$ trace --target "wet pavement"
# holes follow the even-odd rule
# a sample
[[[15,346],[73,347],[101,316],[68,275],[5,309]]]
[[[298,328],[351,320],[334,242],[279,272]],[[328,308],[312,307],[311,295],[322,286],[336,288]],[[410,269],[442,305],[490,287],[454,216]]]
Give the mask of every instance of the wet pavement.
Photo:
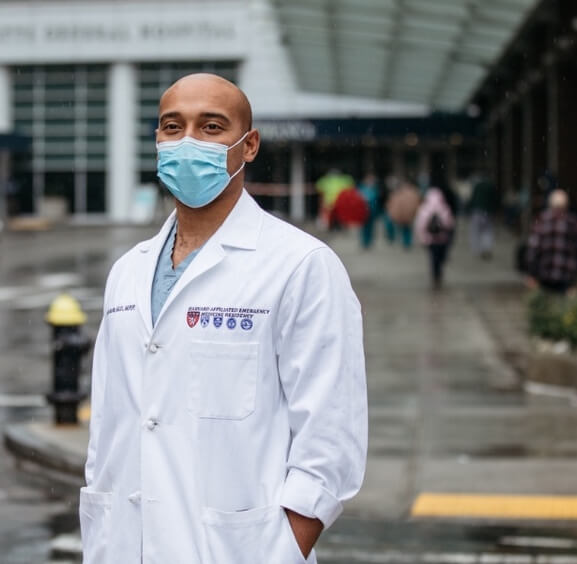
[[[529,342],[525,334],[524,291],[517,274],[512,270],[512,240],[502,232],[494,260],[486,263],[469,256],[463,236],[452,253],[445,290],[434,292],[429,289],[426,256],[419,247],[408,252],[379,239],[373,251],[360,252],[354,234],[340,233],[326,237],[347,265],[365,313],[365,332],[370,409],[369,461],[365,485],[359,495],[347,506],[344,516],[323,536],[318,549],[320,564],[355,563],[458,563],[577,564],[577,522],[452,519],[448,520],[415,519],[410,514],[412,504],[422,492],[498,494],[577,494],[577,407],[569,394],[534,396],[524,390],[523,371]],[[155,228],[99,228],[93,227],[38,233],[4,233],[0,249],[0,431],[9,422],[29,420],[44,421],[51,415],[42,398],[50,384],[49,332],[42,317],[51,299],[64,288],[80,299],[88,314],[87,332],[94,336],[100,313],[102,288],[108,267],[131,243],[149,236]],[[76,494],[45,476],[31,476],[15,467],[4,451],[0,457],[0,564],[44,564],[50,561],[51,541],[60,534],[75,531]]]

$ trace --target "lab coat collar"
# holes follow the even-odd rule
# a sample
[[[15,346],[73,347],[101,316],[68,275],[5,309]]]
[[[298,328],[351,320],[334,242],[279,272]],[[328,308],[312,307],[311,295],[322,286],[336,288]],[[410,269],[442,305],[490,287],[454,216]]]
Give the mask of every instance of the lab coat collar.
[[[248,250],[256,250],[258,238],[260,234],[263,218],[263,213],[254,200],[244,188],[242,193],[234,208],[217,231],[212,238],[222,246]]]
[[[157,318],[157,327],[166,310],[178,295],[190,282],[222,261],[227,253],[226,249],[256,250],[258,238],[261,230],[264,214],[250,195],[244,189],[233,209],[219,228],[206,243],[182,275],[169,295]],[[151,296],[153,279],[159,255],[169,233],[176,218],[176,211],[173,211],[157,235],[151,239],[140,244],[139,249],[142,254],[147,257],[146,262],[144,283],[138,286],[140,310],[149,332],[153,331],[151,316]]]

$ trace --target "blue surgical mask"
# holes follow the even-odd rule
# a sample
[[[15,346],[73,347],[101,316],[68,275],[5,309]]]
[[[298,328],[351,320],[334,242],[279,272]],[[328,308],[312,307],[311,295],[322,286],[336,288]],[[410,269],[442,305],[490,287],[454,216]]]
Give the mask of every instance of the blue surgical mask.
[[[178,200],[187,206],[193,208],[204,207],[213,201],[223,192],[230,182],[244,167],[245,163],[233,174],[229,175],[227,168],[227,155],[228,151],[243,141],[248,134],[248,132],[231,146],[216,143],[201,141],[191,137],[184,137],[175,141],[168,141],[157,143],[158,158],[157,163],[157,176],[173,195]]]

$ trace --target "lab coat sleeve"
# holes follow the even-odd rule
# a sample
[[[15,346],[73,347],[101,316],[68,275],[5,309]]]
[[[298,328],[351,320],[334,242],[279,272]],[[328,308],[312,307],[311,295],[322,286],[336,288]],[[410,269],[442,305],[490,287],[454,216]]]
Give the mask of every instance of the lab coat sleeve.
[[[360,488],[364,475],[367,444],[367,401],[360,305],[351,287],[347,273],[335,254],[329,248],[321,248],[311,252],[294,271],[285,289],[279,311],[277,347],[279,373],[287,402],[292,440],[288,456],[287,473],[281,497],[281,505],[307,517],[320,519],[326,528],[334,522],[342,510],[342,502],[354,496]]]
[[[106,315],[107,303],[107,295],[112,273],[110,274],[106,287],[103,311],[103,316],[95,343],[93,358],[91,378],[91,411],[89,440],[87,452],[87,457],[85,465],[85,478],[87,487],[92,486],[94,475],[94,466],[96,450],[101,426],[102,409],[104,401],[107,366],[107,346],[108,336]]]

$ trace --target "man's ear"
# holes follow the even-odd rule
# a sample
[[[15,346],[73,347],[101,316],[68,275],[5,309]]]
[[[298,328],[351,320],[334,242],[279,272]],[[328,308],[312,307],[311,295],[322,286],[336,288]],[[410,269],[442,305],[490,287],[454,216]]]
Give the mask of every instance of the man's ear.
[[[252,162],[256,158],[260,145],[260,133],[255,129],[250,130],[245,139],[243,145],[243,160],[246,162]]]

